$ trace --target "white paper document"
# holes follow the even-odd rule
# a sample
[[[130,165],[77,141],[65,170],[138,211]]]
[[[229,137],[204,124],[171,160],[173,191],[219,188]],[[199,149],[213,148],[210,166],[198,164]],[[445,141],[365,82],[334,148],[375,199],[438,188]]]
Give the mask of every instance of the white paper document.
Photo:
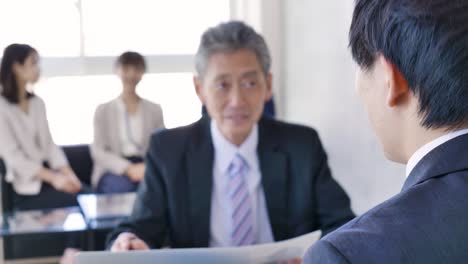
[[[274,263],[303,257],[309,247],[311,247],[321,236],[321,231],[317,231],[299,237],[279,242],[244,247],[232,248],[227,249],[235,253],[233,257],[239,258],[240,262],[237,263]],[[211,249],[215,251],[219,249]]]
[[[316,231],[302,236],[280,242],[249,246],[241,247],[207,248],[185,249],[165,249],[146,251],[138,251],[118,253],[102,252],[83,252],[78,254],[77,261],[78,264],[102,264],[113,263],[117,264],[132,263],[150,264],[157,263],[175,264],[184,263],[190,263],[195,264],[199,263],[210,264],[214,263],[233,264],[242,263],[253,264],[276,263],[297,258],[302,258],[308,248],[314,244],[321,236],[321,231]]]

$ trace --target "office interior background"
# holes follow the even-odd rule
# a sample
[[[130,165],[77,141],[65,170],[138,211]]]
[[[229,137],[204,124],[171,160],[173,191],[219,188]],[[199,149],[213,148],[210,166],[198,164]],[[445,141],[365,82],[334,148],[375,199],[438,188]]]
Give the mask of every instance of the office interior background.
[[[318,130],[328,156],[333,175],[351,197],[353,211],[360,214],[398,192],[405,178],[404,167],[386,160],[370,125],[355,88],[354,77],[355,67],[347,46],[347,36],[353,8],[353,0],[331,0],[327,1],[309,0],[169,0],[0,0],[0,49],[14,42],[31,44],[41,55],[42,77],[33,90],[45,100],[52,136],[58,145],[92,143],[92,119],[96,106],[117,96],[120,90],[119,82],[113,71],[114,58],[126,50],[134,50],[146,56],[149,69],[138,89],[141,95],[160,104],[163,109],[166,126],[170,128],[191,123],[201,117],[201,105],[196,96],[192,83],[193,69],[193,58],[202,32],[209,27],[230,19],[244,20],[265,36],[273,58],[274,96],[278,119],[310,126]]]

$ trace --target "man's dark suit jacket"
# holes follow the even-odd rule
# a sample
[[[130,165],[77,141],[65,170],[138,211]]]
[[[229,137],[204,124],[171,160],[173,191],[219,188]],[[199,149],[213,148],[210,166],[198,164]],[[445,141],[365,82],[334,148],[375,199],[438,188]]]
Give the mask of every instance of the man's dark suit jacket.
[[[213,175],[214,150],[210,129],[210,119],[206,117],[189,126],[161,131],[153,134],[146,160],[146,175],[140,186],[130,220],[120,225],[109,237],[108,247],[119,233],[126,231],[133,232],[153,248],[161,247],[167,235],[169,246],[176,248],[208,247],[210,238],[210,222]],[[350,202],[347,195],[331,176],[326,155],[317,134],[313,129],[263,118],[259,123],[259,134],[258,153],[267,208],[273,235],[276,241],[287,239],[319,229],[328,232],[335,229],[354,217],[350,207]]]
[[[339,264],[348,263],[421,263],[427,264],[436,263],[468,263],[468,135],[464,135],[455,138],[434,149],[419,162],[410,174],[406,181],[400,194],[362,215],[325,237],[314,245],[307,253],[303,263],[310,264],[335,263]]]

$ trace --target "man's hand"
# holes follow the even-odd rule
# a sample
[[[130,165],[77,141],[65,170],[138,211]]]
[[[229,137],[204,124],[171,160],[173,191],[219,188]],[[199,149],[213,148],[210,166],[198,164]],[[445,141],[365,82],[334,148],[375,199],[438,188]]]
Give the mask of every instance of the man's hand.
[[[142,240],[138,238],[135,234],[129,232],[125,232],[120,234],[114,242],[111,248],[111,252],[119,252],[135,250],[148,250],[150,249],[148,245]]]
[[[137,164],[132,164],[128,167],[126,171],[126,175],[130,178],[131,181],[135,182],[139,182],[144,179],[145,167],[144,163],[135,163]]]

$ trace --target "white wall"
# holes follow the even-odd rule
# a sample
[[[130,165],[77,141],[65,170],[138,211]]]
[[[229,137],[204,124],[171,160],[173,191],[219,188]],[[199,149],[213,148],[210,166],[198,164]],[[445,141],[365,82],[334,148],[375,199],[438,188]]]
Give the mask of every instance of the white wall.
[[[359,214],[399,192],[404,180],[404,167],[385,160],[377,140],[370,127],[367,116],[355,91],[354,78],[355,67],[347,47],[347,36],[353,8],[353,0],[293,0],[283,2],[284,14],[284,55],[284,86],[282,90],[283,119],[309,125],[318,130],[329,156],[329,162],[334,176],[342,185],[351,197],[353,209]]]
[[[284,71],[283,67],[284,63],[284,27],[285,23],[284,18],[284,0],[231,0],[231,18],[241,20],[253,27],[254,29],[262,34],[268,44],[272,59],[272,66],[271,71],[274,77],[273,86],[273,92],[275,100],[275,108],[277,113],[281,116],[284,111],[282,98],[284,97],[283,93],[284,81]]]

